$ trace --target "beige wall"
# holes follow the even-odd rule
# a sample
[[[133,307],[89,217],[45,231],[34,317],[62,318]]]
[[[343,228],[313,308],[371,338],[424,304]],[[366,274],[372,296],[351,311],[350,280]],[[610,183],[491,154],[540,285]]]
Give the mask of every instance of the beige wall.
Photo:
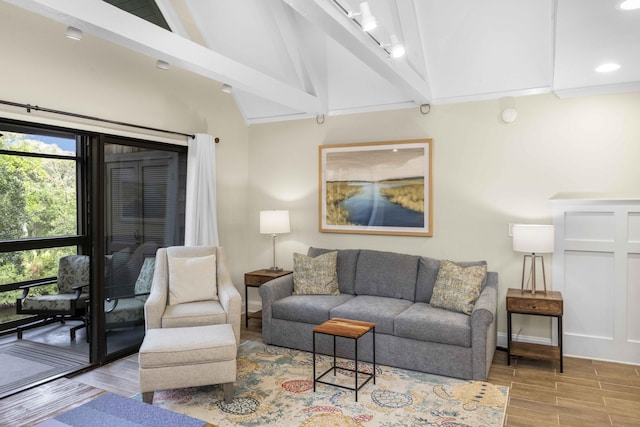
[[[65,26],[0,2],[0,99],[26,103],[173,130],[210,133],[223,139],[217,150],[219,225],[222,244],[227,250],[235,286],[242,291],[243,272],[271,266],[271,238],[258,233],[258,212],[263,209],[290,209],[293,232],[278,238],[278,264],[291,269],[293,251],[305,252],[309,245],[339,248],[369,248],[460,260],[487,259],[490,269],[500,273],[499,331],[506,331],[504,297],[507,288],[520,286],[521,256],[513,252],[507,232],[509,223],[551,223],[549,198],[560,192],[625,193],[640,196],[640,169],[636,165],[640,155],[640,93],[560,100],[549,94],[504,101],[488,101],[435,106],[424,116],[417,109],[328,117],[322,126],[311,119],[247,127],[230,96],[219,91],[220,84],[178,69],[162,72],[153,68],[157,59],[134,53],[86,34],[81,43],[64,38]],[[434,236],[430,238],[339,234],[318,233],[318,145],[328,144],[425,138],[434,139]],[[15,108],[0,106],[0,116],[89,128],[96,125],[72,122],[42,113],[27,113]],[[515,328],[524,336],[549,337],[548,319],[526,318]],[[499,120],[503,103],[513,104],[519,113],[518,120],[508,125]],[[252,292],[249,299],[259,301],[257,294]],[[126,130],[111,129],[115,134]]]
[[[499,101],[487,101],[433,106],[429,114],[423,116],[417,109],[328,117],[322,126],[311,120],[259,125],[250,127],[249,150],[250,221],[249,226],[250,269],[271,265],[270,237],[258,234],[258,211],[264,209],[290,209],[292,233],[279,237],[278,264],[291,269],[293,251],[304,252],[309,246],[380,249],[462,261],[486,259],[490,269],[500,273],[500,292],[499,331],[506,332],[506,315],[504,300],[507,287],[520,287],[522,256],[512,251],[508,223],[551,223],[550,197],[562,192],[583,192],[622,193],[640,196],[640,120],[640,93],[560,100],[553,95],[539,95]],[[327,144],[410,139],[431,137],[434,141],[433,164],[434,198],[434,236],[429,238],[318,233],[318,145]],[[520,332],[521,336],[550,337],[549,319],[530,317],[515,319],[514,332]],[[499,119],[504,102],[514,105],[519,114],[515,122],[508,125]],[[551,257],[546,256],[547,280],[551,278]]]

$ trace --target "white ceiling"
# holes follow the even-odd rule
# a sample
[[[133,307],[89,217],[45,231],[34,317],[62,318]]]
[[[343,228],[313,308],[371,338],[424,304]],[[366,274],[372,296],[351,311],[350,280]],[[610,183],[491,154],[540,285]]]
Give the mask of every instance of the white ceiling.
[[[172,30],[167,31],[100,0],[3,0],[151,56],[233,87],[232,95],[248,123],[410,107],[553,92],[561,97],[632,91],[640,91],[640,10],[622,11],[617,6],[620,0],[369,0],[369,4],[380,25],[370,34],[383,45],[389,44],[392,33],[405,43],[407,55],[400,59],[391,59],[386,51],[358,26],[361,17],[350,18],[343,10],[358,12],[359,0],[155,0]],[[606,74],[595,73],[595,67],[608,60],[622,65],[618,71]]]

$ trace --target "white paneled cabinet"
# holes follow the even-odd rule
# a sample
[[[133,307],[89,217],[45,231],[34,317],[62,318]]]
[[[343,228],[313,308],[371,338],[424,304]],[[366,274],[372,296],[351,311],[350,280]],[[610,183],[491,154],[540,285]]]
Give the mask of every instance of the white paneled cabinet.
[[[555,230],[555,248],[553,258],[553,288],[562,292],[565,303],[564,326],[564,355],[636,364],[640,364],[640,199],[604,199],[557,196],[552,199],[553,219]]]

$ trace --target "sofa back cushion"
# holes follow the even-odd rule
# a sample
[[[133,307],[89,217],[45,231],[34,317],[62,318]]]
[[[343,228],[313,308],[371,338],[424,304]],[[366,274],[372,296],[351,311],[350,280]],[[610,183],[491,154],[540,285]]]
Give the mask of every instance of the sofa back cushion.
[[[418,302],[429,303],[431,298],[440,267],[440,260],[427,257],[421,257],[419,261],[418,275],[417,277],[415,301]]]
[[[337,274],[340,293],[355,294],[354,288],[355,286],[356,266],[360,252],[358,249],[347,249],[345,250],[338,250],[337,261]],[[330,252],[335,251],[335,249],[327,249],[310,247],[308,250],[307,255],[311,257],[315,257]]]
[[[393,298],[397,298],[414,301],[418,271],[418,256],[371,250],[361,250],[356,269],[355,290],[356,295],[369,295]]]

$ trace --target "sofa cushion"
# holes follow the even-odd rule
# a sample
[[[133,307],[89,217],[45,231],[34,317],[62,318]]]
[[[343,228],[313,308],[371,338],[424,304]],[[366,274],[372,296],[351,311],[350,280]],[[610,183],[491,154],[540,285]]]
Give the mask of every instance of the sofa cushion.
[[[330,319],[335,317],[376,323],[376,333],[380,333],[392,335],[394,330],[394,319],[401,313],[412,305],[413,303],[407,300],[383,297],[363,295],[359,295],[334,308],[330,312]]]
[[[435,284],[440,266],[440,260],[427,257],[421,257],[419,261],[418,275],[417,277],[415,301],[420,302],[429,303],[433,292],[433,288]]]
[[[340,293],[356,294],[354,290],[357,261],[360,253],[360,249],[345,249],[343,250],[338,250],[337,261],[337,273]],[[308,250],[307,255],[313,257],[326,253],[335,251],[331,249],[327,249],[310,247]]]
[[[485,265],[468,266],[464,267],[447,260],[443,260],[435,283],[432,297],[429,304],[433,307],[443,308],[448,310],[460,312],[470,315],[474,305],[480,294],[483,283],[485,281],[487,268]]]
[[[337,257],[336,251],[323,254],[316,257],[312,257],[297,253],[293,254],[294,261],[293,282],[293,295],[338,295],[339,293],[336,265]]]
[[[355,297],[349,294],[334,295],[295,295],[286,297],[275,301],[272,305],[272,318],[277,319],[299,322],[314,324],[319,324],[329,320],[330,310],[335,307]]]
[[[198,301],[174,305],[170,305],[166,306],[164,314],[162,316],[162,328],[169,328],[198,326],[227,323],[227,315],[219,301],[208,300],[210,301]]]
[[[360,295],[367,295],[403,299],[413,302],[415,297],[416,285],[418,270],[418,256],[370,250],[361,250],[357,264],[355,286],[355,294]]]
[[[461,346],[466,347],[471,347],[471,316],[464,314],[433,307],[425,303],[421,303],[417,302],[397,316],[394,323],[394,332],[396,336],[416,340]]]

